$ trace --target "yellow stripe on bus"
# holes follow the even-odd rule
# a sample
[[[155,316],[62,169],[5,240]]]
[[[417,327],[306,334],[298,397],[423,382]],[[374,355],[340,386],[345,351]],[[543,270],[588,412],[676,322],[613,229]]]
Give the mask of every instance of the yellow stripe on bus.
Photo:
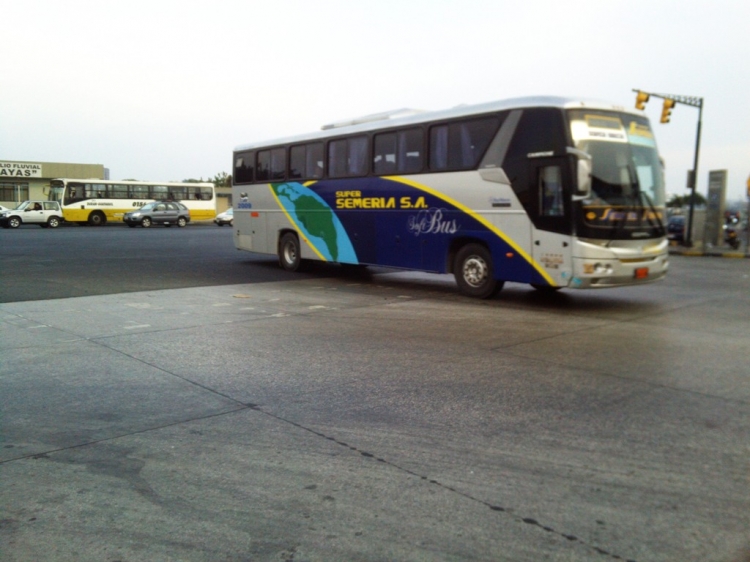
[[[382,178],[407,185],[425,192],[459,209],[479,222],[504,241],[520,255],[524,259],[552,286],[556,286],[555,282],[539,263],[538,263],[515,242],[501,230],[486,219],[459,202],[427,186],[399,176],[385,176]]]
[[[278,198],[271,184],[268,184],[271,193],[274,199],[279,207],[285,215],[289,221],[292,226],[297,230],[299,236],[322,261],[328,261],[304,234],[300,232],[298,226]]]

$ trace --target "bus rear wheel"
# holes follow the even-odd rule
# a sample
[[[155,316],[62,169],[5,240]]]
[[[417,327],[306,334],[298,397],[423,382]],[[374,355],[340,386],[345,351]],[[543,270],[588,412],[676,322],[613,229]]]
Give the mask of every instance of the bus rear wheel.
[[[298,237],[293,233],[288,232],[283,235],[279,241],[278,252],[279,263],[282,268],[288,271],[296,271],[300,268],[301,258],[300,247]]]
[[[493,266],[491,254],[485,246],[474,243],[465,246],[457,253],[454,264],[454,276],[461,292],[468,296],[485,299],[493,297],[502,289],[504,282],[493,279]]]

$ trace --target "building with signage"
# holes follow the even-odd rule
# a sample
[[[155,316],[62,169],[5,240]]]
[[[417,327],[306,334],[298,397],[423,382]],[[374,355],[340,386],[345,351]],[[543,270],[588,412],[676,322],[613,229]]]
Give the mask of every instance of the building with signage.
[[[31,199],[47,199],[50,180],[57,178],[92,179],[109,179],[109,170],[100,164],[59,163],[0,160],[0,205],[12,208],[21,202]]]

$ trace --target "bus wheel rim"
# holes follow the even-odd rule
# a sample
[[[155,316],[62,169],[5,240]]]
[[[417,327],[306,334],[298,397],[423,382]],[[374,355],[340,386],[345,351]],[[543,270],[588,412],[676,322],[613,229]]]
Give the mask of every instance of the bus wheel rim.
[[[472,256],[464,262],[463,271],[463,276],[466,282],[473,287],[477,287],[486,281],[488,274],[488,268],[486,262],[477,256]]]

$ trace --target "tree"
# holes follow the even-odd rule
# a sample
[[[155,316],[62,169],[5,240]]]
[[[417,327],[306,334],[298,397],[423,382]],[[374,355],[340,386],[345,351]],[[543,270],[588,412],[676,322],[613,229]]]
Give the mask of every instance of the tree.
[[[684,196],[674,195],[671,198],[667,203],[667,207],[674,208],[679,208],[686,207],[690,205],[691,196],[689,194]],[[695,191],[695,205],[697,206],[706,205],[706,198],[701,194]]]
[[[186,179],[182,181],[185,183],[193,183],[210,182],[214,183],[216,187],[231,187],[232,183],[232,176],[227,174],[226,172],[220,172],[213,177],[205,180],[201,179]]]
[[[232,176],[227,174],[226,172],[221,172],[215,175],[211,181],[218,187],[231,187],[232,183]]]

